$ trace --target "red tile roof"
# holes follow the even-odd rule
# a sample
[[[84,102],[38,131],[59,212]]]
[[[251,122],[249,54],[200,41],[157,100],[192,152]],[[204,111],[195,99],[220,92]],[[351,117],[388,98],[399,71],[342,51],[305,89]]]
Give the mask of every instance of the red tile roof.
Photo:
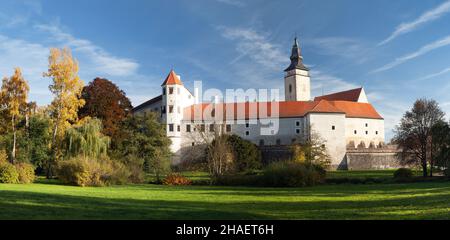
[[[303,117],[309,113],[329,113],[344,114],[350,118],[360,118],[383,119],[376,111],[371,104],[354,102],[338,101],[330,101],[323,100],[319,101],[302,102],[298,101],[278,102],[269,102],[223,103],[215,104],[209,103],[199,104],[188,107],[184,109],[184,120],[191,120],[214,119],[214,116],[220,119],[221,117],[217,114],[222,113],[222,118],[228,120],[266,118],[272,116],[272,110],[276,110],[274,108],[278,107],[278,116],[274,116],[272,117],[286,118]],[[233,115],[229,117],[227,113],[233,113]]]
[[[375,109],[371,104],[367,103],[363,103],[344,101],[330,101],[331,104],[337,108],[345,112],[346,113],[346,117],[351,118],[364,118],[379,119],[383,119],[382,117]]]
[[[358,102],[362,89],[363,88],[359,88],[350,90],[347,91],[339,92],[327,95],[320,96],[315,98],[314,101],[326,100],[329,101],[345,101]]]
[[[166,79],[161,86],[172,85],[183,85],[183,84],[177,75],[174,71],[175,70],[171,70],[171,71],[167,77]]]

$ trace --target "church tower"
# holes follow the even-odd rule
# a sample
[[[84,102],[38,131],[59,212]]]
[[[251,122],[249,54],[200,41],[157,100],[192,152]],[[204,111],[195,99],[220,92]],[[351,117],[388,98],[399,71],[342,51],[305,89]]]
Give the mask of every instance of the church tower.
[[[298,44],[296,37],[294,43],[292,50],[292,53],[290,58],[291,62],[290,66],[285,70],[285,101],[311,101],[311,96],[310,79],[309,70],[303,63],[303,58],[301,54],[301,49]]]

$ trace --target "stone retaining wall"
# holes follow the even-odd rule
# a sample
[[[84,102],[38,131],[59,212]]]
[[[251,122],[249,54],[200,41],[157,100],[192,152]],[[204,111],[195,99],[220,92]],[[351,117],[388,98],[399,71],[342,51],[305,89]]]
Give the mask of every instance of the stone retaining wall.
[[[401,167],[399,156],[399,151],[395,145],[387,145],[379,147],[361,148],[348,148],[345,158],[340,165],[336,165],[332,166],[332,169],[347,170],[371,170],[392,169],[396,169]],[[265,165],[278,161],[283,161],[291,159],[292,155],[291,151],[289,150],[289,146],[264,146],[260,148],[262,155],[262,160]]]

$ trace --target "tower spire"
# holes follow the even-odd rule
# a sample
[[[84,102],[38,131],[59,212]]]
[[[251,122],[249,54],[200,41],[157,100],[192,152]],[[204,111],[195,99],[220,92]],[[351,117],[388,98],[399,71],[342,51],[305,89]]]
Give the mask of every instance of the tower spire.
[[[290,56],[291,63],[289,67],[285,70],[285,72],[290,71],[296,69],[304,70],[308,71],[309,70],[303,63],[303,58],[301,54],[301,48],[298,43],[298,39],[296,35],[294,39],[294,44],[292,48],[291,58]]]

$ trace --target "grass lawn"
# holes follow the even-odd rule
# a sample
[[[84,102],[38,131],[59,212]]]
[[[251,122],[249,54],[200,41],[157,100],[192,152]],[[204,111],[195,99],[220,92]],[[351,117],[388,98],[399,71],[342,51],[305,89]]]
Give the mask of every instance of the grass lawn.
[[[273,188],[225,187],[201,186],[173,187],[146,184],[95,188],[85,188],[65,186],[41,180],[39,184],[17,185],[0,184],[0,219],[161,219],[278,219],[450,219],[450,182],[411,183],[407,184],[327,185],[301,189]]]
[[[394,174],[395,170],[370,170],[366,171],[333,171],[327,172],[327,178],[335,178],[333,179],[340,178],[375,178],[388,179],[392,179]],[[423,172],[413,170],[414,177],[415,176],[421,176]]]

